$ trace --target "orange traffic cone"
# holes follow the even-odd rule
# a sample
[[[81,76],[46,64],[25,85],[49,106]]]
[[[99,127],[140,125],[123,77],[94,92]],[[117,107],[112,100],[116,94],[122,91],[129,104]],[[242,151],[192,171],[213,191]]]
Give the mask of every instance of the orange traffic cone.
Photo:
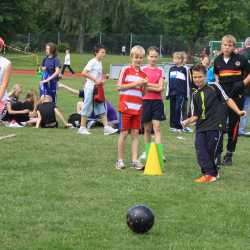
[[[151,143],[148,155],[144,172],[145,175],[160,175],[164,174],[162,173],[160,161],[158,152],[157,147],[158,146],[154,143]]]

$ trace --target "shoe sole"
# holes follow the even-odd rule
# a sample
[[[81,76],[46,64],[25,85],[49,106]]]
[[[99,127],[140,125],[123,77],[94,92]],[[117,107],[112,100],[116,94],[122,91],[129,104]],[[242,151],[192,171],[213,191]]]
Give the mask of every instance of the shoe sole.
[[[133,166],[131,166],[131,169],[134,169],[138,171],[142,171],[146,168],[145,167],[141,168],[137,168]]]
[[[118,131],[117,129],[117,131],[110,133],[106,133],[104,132],[105,137],[107,135],[112,135],[117,133]]]

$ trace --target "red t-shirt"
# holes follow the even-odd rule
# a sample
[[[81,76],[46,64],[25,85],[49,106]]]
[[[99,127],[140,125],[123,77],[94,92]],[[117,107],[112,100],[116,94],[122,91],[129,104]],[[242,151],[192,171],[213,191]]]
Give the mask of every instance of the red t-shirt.
[[[119,111],[122,112],[133,115],[140,115],[142,110],[143,94],[143,89],[141,88],[132,88],[128,89],[120,90],[119,107]],[[118,81],[118,85],[125,85],[130,83],[135,82],[141,79],[145,79],[147,77],[145,73],[142,71],[135,68],[131,66],[125,66],[121,71]]]
[[[148,80],[149,83],[154,84],[158,84],[161,78],[165,78],[164,70],[162,68],[156,67],[152,68],[154,67],[145,66],[143,69],[143,72],[146,73]],[[151,91],[147,91],[144,96],[143,99],[146,100],[161,100],[162,98],[162,93],[160,92]]]

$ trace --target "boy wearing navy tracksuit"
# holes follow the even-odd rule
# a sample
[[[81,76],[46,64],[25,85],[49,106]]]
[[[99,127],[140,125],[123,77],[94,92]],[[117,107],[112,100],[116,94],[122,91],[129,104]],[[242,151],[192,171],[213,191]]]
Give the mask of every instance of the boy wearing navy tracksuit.
[[[170,129],[174,132],[182,130],[181,121],[183,119],[183,115],[186,114],[186,102],[189,96],[190,91],[189,88],[189,83],[188,79],[189,75],[187,68],[183,65],[184,61],[184,56],[182,52],[175,52],[173,55],[173,60],[175,64],[175,65],[170,68],[169,72],[169,76],[166,96],[168,97],[166,98],[170,100]]]
[[[182,126],[184,127],[192,123],[196,122],[196,135],[195,144],[198,163],[201,168],[202,176],[194,181],[198,183],[207,183],[216,181],[218,177],[217,157],[218,155],[217,151],[221,136],[222,136],[223,119],[221,117],[220,107],[224,101],[230,109],[231,108],[239,117],[245,115],[245,112],[240,110],[233,100],[228,97],[220,85],[216,83],[209,85],[206,82],[206,68],[200,64],[192,68],[193,83],[198,87],[193,96],[193,113],[191,117],[182,122]]]

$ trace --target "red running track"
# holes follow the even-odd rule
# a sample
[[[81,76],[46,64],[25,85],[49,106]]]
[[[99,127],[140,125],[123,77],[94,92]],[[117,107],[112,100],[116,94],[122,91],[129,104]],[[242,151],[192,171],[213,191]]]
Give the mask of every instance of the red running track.
[[[37,75],[37,71],[36,70],[32,70],[26,69],[25,70],[19,69],[15,69],[11,72],[15,75],[26,75],[35,76]],[[64,76],[70,77],[68,76],[75,77],[81,77],[81,73],[76,72],[73,76],[71,73],[67,72],[66,73],[65,71]]]

